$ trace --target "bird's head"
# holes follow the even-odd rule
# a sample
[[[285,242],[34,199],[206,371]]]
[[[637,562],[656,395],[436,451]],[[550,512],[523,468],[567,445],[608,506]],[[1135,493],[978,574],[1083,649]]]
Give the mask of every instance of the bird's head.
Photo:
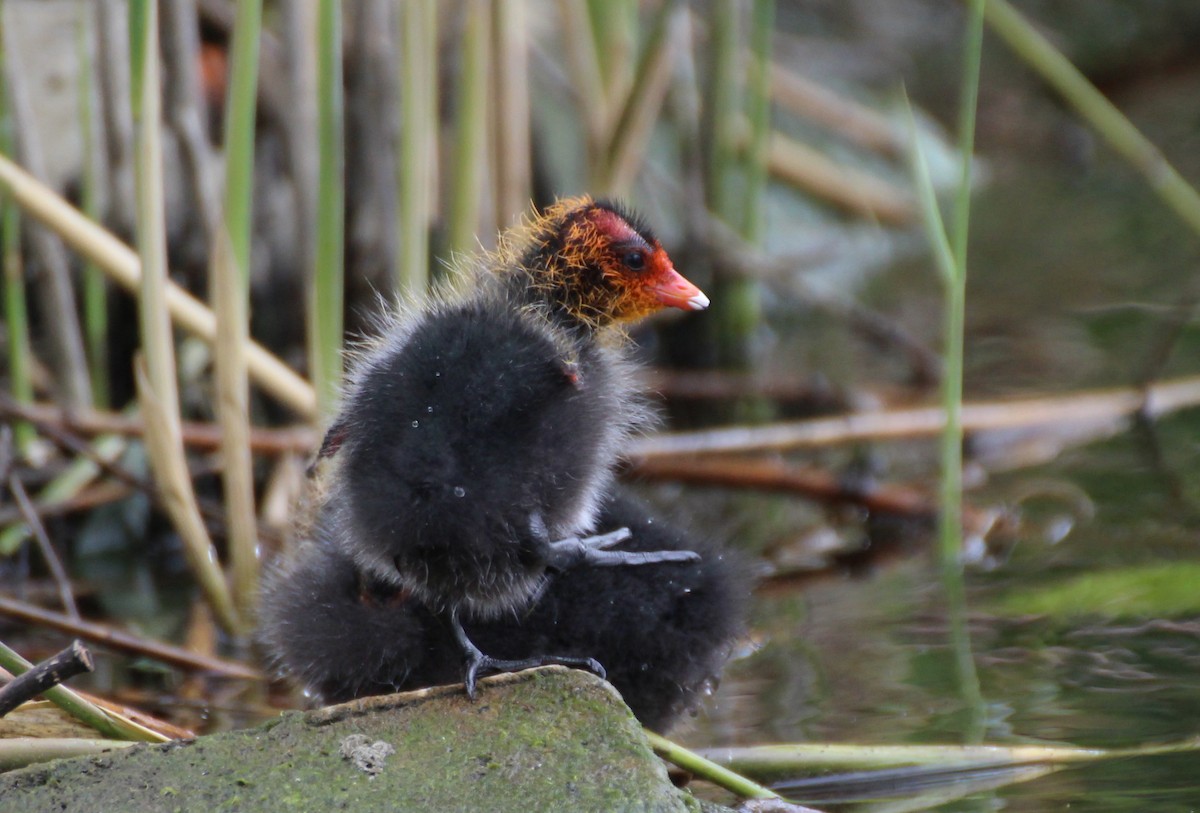
[[[586,324],[599,327],[612,323],[633,321],[668,306],[691,311],[707,308],[709,301],[702,291],[677,272],[662,245],[638,219],[615,204],[584,197],[561,200],[549,207],[527,227],[526,249],[518,262],[528,276],[531,287],[552,307]]]

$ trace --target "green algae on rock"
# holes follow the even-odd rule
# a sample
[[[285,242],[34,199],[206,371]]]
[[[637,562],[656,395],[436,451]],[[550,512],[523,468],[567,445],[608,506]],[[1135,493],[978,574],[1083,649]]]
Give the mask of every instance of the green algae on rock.
[[[391,810],[488,811],[568,810],[575,811],[700,811],[699,801],[669,783],[664,765],[653,755],[635,719],[608,684],[586,673],[552,667],[481,680],[479,697],[473,703],[455,686],[361,700],[306,713],[290,712],[255,729],[211,735],[187,742],[134,746],[112,755],[62,760],[0,775],[0,796],[11,809],[26,811],[160,810],[181,811]],[[367,772],[344,755],[343,743],[353,736],[358,743],[385,744],[395,749]]]

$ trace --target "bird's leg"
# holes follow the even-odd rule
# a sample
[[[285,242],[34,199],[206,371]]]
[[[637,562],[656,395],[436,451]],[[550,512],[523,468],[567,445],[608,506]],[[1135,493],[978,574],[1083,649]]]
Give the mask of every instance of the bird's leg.
[[[468,637],[460,621],[457,608],[450,611],[449,622],[456,641],[463,650],[465,666],[464,680],[466,692],[471,699],[475,699],[477,678],[480,672],[515,672],[536,667],[550,665],[561,665],[590,671],[602,678],[607,677],[604,668],[593,658],[548,655],[534,656],[525,659],[509,660],[495,659],[481,652],[478,648]]]
[[[558,570],[566,570],[582,564],[597,566],[627,566],[653,564],[669,562],[690,562],[700,560],[700,555],[692,551],[667,550],[643,552],[607,550],[613,546],[629,538],[632,534],[628,528],[622,528],[605,534],[582,537],[569,537],[549,544],[550,553],[547,559],[548,566]]]

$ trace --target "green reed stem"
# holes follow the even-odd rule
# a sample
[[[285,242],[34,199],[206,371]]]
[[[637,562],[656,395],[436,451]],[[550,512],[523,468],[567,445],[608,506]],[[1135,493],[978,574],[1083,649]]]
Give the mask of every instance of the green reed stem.
[[[963,352],[965,321],[965,294],[967,278],[967,256],[974,135],[981,57],[984,0],[972,0],[966,34],[960,103],[958,144],[961,168],[955,199],[955,215],[950,242],[952,265],[943,269],[947,295],[945,314],[945,365],[942,394],[947,423],[941,437],[942,480],[939,531],[942,566],[957,569],[962,545],[962,439],[961,410],[963,379]]]
[[[2,259],[4,283],[4,310],[7,334],[10,388],[14,399],[23,404],[32,404],[34,393],[32,378],[32,351],[29,328],[28,305],[21,248],[20,210],[10,194],[4,194],[0,200],[0,249],[3,253]],[[15,137],[11,112],[8,85],[8,57],[4,48],[3,16],[6,4],[0,1],[0,152],[7,156],[15,156]],[[30,423],[16,420],[13,425],[15,450],[23,457],[28,457],[36,437],[36,431]]]
[[[225,177],[224,218],[234,259],[241,276],[243,288],[248,291],[250,273],[255,141],[259,52],[262,23],[262,0],[238,0],[232,40],[229,94],[226,106],[224,141],[226,161]]]
[[[653,750],[664,759],[688,771],[696,776],[726,789],[743,798],[749,799],[766,798],[779,799],[780,795],[739,774],[669,740],[649,730],[644,732]]]
[[[320,0],[318,4],[317,36],[318,144],[318,186],[317,241],[310,308],[310,372],[317,394],[320,414],[330,416],[335,409],[342,376],[342,352],[344,316],[344,164],[341,5],[337,0]]]
[[[743,193],[742,235],[752,246],[760,243],[765,226],[764,203],[767,175],[768,146],[771,128],[770,93],[770,74],[775,7],[775,0],[754,0],[752,8],[752,23],[746,87],[747,103],[747,115],[750,125],[750,137],[745,156],[745,181]]]
[[[741,115],[738,103],[738,24],[737,5],[734,0],[714,0],[709,20],[710,39],[708,88],[702,130],[705,135],[706,159],[706,195],[709,211],[730,222],[736,205],[734,196],[733,177],[737,156],[737,144],[735,126]]]
[[[210,268],[210,297],[216,318],[218,351],[214,355],[218,419],[222,429],[222,479],[229,533],[228,541],[233,598],[243,620],[253,617],[258,591],[259,563],[252,455],[250,449],[249,384],[245,347],[249,337],[249,295],[258,68],[262,18],[262,0],[243,0],[237,6],[232,45],[229,93],[226,106],[224,143],[226,153],[223,215],[214,238]]]
[[[432,216],[435,169],[434,161],[437,131],[436,89],[437,83],[438,51],[436,16],[438,10],[434,0],[410,0],[400,5],[398,13],[399,35],[402,44],[399,157],[397,164],[398,175],[397,286],[399,291],[418,299],[424,295],[429,285],[430,257],[429,226]]]
[[[164,506],[182,540],[187,562],[221,624],[229,631],[240,629],[240,621],[198,508],[183,449],[180,408],[172,327],[167,304],[167,260],[161,131],[161,109],[157,6],[153,0],[131,0],[129,7],[134,120],[136,125],[135,153],[136,233],[142,274],[138,300],[142,357],[135,366],[140,406],[147,425],[147,451],[162,495]]]
[[[82,145],[81,209],[88,218],[97,221],[101,219],[99,195],[100,181],[98,169],[95,112],[93,108],[95,70],[88,41],[90,18],[87,5],[81,5],[78,10],[76,30],[78,114]],[[84,327],[87,356],[94,402],[97,408],[104,409],[110,406],[108,358],[107,282],[101,269],[91,260],[84,260],[82,274]]]
[[[465,23],[461,47],[461,74],[456,92],[455,135],[451,165],[450,215],[448,226],[448,247],[452,256],[468,254],[476,249],[475,235],[479,222],[486,169],[485,143],[487,128],[487,75],[490,21],[490,10],[485,0],[470,0],[465,11]]]
[[[156,398],[171,421],[179,422],[179,406],[172,327],[166,307],[167,252],[162,168],[157,25],[157,6],[153,0],[133,0],[129,3],[132,103],[136,133],[135,153],[139,157],[135,164],[136,181],[137,247],[142,269],[139,303],[141,345]]]
[[[916,156],[919,193],[930,238],[945,286],[944,365],[942,396],[945,422],[940,441],[941,475],[939,525],[939,549],[943,586],[947,597],[950,632],[961,693],[971,715],[967,736],[975,742],[983,737],[985,724],[983,700],[967,627],[966,594],[961,562],[963,543],[962,510],[962,405],[967,264],[973,146],[981,60],[985,0],[971,0],[966,31],[959,119],[958,149],[962,164],[955,200],[955,219],[953,233],[948,240],[924,159],[916,142],[915,125],[912,134]]]

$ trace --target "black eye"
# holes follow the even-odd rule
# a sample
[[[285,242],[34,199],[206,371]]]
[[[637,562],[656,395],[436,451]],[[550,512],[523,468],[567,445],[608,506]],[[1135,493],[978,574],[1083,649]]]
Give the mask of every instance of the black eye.
[[[630,251],[624,255],[623,262],[629,270],[636,272],[642,271],[645,267],[645,256],[643,251]]]

